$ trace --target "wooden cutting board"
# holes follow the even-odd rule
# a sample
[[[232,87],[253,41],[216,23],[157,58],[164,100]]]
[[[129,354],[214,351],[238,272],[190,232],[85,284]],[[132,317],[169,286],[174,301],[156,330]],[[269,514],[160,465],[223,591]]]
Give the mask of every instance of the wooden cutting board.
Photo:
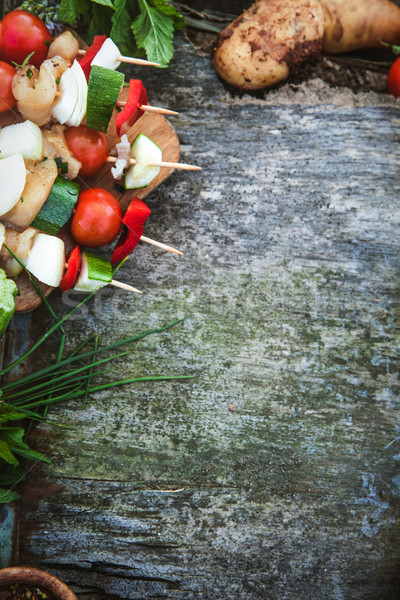
[[[131,142],[139,133],[144,133],[154,141],[162,150],[162,160],[169,162],[178,162],[180,154],[179,140],[173,127],[169,121],[161,115],[156,113],[145,113],[133,127],[128,132],[128,138]],[[121,193],[115,189],[116,180],[111,175],[111,164],[107,163],[97,175],[86,179],[77,179],[82,189],[96,187],[100,187],[109,191],[118,199],[124,212],[133,197],[143,198],[163,182],[171,173],[173,169],[161,168],[158,176],[145,188],[138,190],[132,190]],[[41,299],[24,272],[16,278],[19,294],[16,299],[16,312],[30,311],[35,308],[41,303]],[[115,128],[115,115],[113,115],[107,135],[110,153],[115,148],[115,144],[119,141]],[[0,115],[0,126],[2,127],[22,120],[17,112],[10,111]],[[76,245],[69,232],[68,223],[58,234],[65,242],[66,255]],[[50,294],[53,288],[40,283],[40,286],[46,295]],[[124,89],[119,96],[121,100],[126,99],[128,91]]]

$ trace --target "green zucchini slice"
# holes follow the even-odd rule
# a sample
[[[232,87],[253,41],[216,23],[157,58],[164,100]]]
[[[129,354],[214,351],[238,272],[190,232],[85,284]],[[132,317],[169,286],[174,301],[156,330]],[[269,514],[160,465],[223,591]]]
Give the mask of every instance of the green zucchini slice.
[[[159,146],[144,134],[139,134],[132,143],[130,155],[138,162],[126,171],[125,178],[125,189],[137,189],[145,187],[160,173],[160,167],[156,166],[149,166],[148,162],[160,162],[162,159],[162,152]]]
[[[80,270],[78,277],[74,286],[74,291],[87,292],[92,292],[111,283],[112,279],[112,270],[111,263],[106,258],[91,252],[86,251],[82,253],[82,258]]]
[[[58,175],[53,185],[49,195],[46,201],[37,215],[30,225],[46,233],[53,235],[57,234],[61,228],[70,218],[79,196],[79,185],[75,182]]]
[[[91,69],[89,77],[86,116],[86,124],[93,129],[106,133],[108,128],[109,123],[124,81],[124,76],[122,73],[105,68],[94,64]]]

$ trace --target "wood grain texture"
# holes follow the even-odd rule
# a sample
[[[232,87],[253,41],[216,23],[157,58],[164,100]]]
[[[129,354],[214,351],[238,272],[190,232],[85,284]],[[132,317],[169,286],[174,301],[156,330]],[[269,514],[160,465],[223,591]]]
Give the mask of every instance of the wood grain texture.
[[[74,403],[52,409],[50,420],[70,427],[62,433],[48,424],[36,428],[33,443],[52,457],[52,465],[33,468],[23,489],[13,561],[51,570],[74,588],[80,600],[185,598],[189,599],[310,600],[397,600],[400,594],[399,503],[399,240],[400,207],[398,189],[400,110],[385,94],[359,95],[308,80],[298,92],[288,84],[261,98],[228,94],[216,77],[209,60],[180,37],[173,63],[166,71],[142,75],[153,103],[172,106],[181,112],[172,122],[179,136],[182,160],[203,166],[201,174],[175,172],[146,199],[152,211],[144,232],[153,238],[164,239],[185,251],[185,257],[176,257],[139,245],[120,273],[120,278],[146,291],[140,298],[107,288],[67,326],[68,350],[95,330],[104,343],[188,315],[181,325],[135,344],[129,357],[120,358],[111,377],[153,374],[194,374],[194,381],[139,384],[95,395],[85,409]],[[43,306],[29,315],[16,315],[11,331],[11,357],[52,322]],[[56,293],[51,297],[55,312],[63,315],[78,297]],[[29,367],[34,370],[55,356],[56,340]],[[317,103],[313,94],[318,84],[321,95]]]
[[[166,118],[159,114],[145,113],[126,135],[131,143],[139,133],[143,133],[152,139],[162,150],[163,160],[167,162],[179,162],[179,141],[172,125]],[[116,182],[111,173],[111,165],[107,163],[97,175],[86,179],[81,178],[77,179],[82,189],[95,187],[99,187],[110,191],[119,201],[123,210],[125,210],[134,196],[144,198],[169,176],[173,169],[161,168],[159,173],[148,187],[138,190],[131,190],[122,194],[114,188]],[[16,312],[22,312],[32,310],[38,306],[42,300],[30,282],[26,273],[22,273],[16,280],[19,292],[16,302]],[[106,135],[110,152],[115,150],[115,145],[119,140],[115,129],[115,113],[112,118]],[[22,120],[20,115],[14,111],[0,113],[0,128]],[[66,254],[70,252],[75,244],[70,234],[68,224],[60,231],[59,236],[64,241]],[[52,287],[37,282],[45,295],[47,296],[53,291]],[[120,100],[126,100],[129,91],[125,87],[120,93]]]

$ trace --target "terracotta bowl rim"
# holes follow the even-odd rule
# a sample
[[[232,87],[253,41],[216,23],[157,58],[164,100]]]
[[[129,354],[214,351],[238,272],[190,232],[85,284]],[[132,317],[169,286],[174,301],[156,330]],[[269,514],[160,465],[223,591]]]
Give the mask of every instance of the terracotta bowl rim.
[[[0,569],[0,588],[15,583],[20,583],[34,585],[43,588],[53,594],[57,600],[79,600],[72,590],[68,586],[57,577],[41,569],[33,567],[18,566]]]

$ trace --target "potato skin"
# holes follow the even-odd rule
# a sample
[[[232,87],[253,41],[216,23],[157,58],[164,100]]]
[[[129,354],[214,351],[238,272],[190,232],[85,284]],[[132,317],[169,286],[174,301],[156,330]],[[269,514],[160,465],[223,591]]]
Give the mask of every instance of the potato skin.
[[[324,33],[322,45],[323,51],[331,54],[335,54],[368,47],[380,47],[380,40],[388,43],[395,44],[400,42],[400,8],[389,0],[320,0],[324,13]]]
[[[324,16],[320,3],[316,0],[258,0],[248,9],[217,36],[212,49],[214,67],[217,73],[228,83],[239,88],[252,90],[261,89],[282,81],[308,61],[320,53],[324,28]]]

